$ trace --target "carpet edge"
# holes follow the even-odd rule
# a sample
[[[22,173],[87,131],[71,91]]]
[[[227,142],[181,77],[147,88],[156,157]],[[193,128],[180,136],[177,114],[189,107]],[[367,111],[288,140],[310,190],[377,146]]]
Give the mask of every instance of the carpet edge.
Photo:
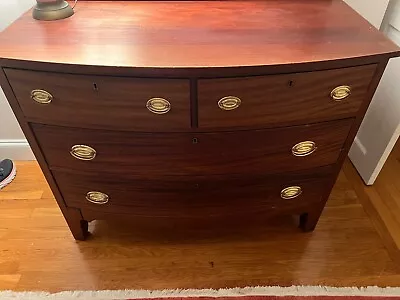
[[[341,287],[319,286],[293,286],[289,287],[269,286],[254,286],[256,287],[213,289],[175,289],[153,290],[113,290],[91,291],[65,291],[56,293],[40,292],[20,292],[6,291],[0,292],[0,299],[21,299],[25,300],[48,299],[52,299],[56,300],[63,299],[124,299],[161,298],[174,297],[213,297],[246,296],[376,296],[395,297],[400,295],[400,287],[388,287],[384,288],[375,286],[363,287]]]

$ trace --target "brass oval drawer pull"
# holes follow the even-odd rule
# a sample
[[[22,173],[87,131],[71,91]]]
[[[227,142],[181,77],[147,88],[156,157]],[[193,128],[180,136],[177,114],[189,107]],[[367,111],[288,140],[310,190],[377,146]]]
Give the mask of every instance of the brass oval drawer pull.
[[[109,196],[106,194],[101,192],[95,191],[91,191],[86,194],[86,200],[92,203],[97,204],[106,204],[109,200]]]
[[[292,147],[292,154],[295,156],[299,157],[303,157],[308,156],[315,152],[317,149],[315,142],[311,141],[304,141],[297,144]]]
[[[344,86],[339,86],[332,90],[331,94],[331,98],[336,101],[340,101],[345,99],[348,98],[351,94],[351,88],[350,86],[346,86],[342,85]]]
[[[53,100],[53,96],[48,92],[44,90],[36,89],[31,91],[31,98],[38,103],[43,104],[49,104]]]
[[[240,106],[241,102],[241,99],[237,97],[233,96],[222,97],[218,102],[218,106],[223,110],[229,111],[232,110],[236,109]]]
[[[169,112],[171,108],[171,105],[169,101],[163,98],[152,98],[148,100],[146,106],[150,112],[157,114],[165,114]]]
[[[89,146],[85,145],[75,145],[71,147],[71,149],[70,154],[74,157],[80,160],[87,160],[85,161],[93,160],[96,156],[96,150],[93,148]]]
[[[287,200],[293,199],[298,197],[301,195],[302,191],[301,187],[297,186],[293,186],[285,188],[281,192],[281,198]]]

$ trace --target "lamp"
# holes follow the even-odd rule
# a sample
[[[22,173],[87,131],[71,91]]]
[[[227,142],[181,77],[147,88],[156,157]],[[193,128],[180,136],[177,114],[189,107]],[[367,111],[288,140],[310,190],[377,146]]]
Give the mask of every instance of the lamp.
[[[33,9],[33,18],[39,20],[55,20],[67,18],[74,14],[73,6],[72,8],[65,0],[36,0],[37,4]],[[77,0],[75,0],[76,5]]]

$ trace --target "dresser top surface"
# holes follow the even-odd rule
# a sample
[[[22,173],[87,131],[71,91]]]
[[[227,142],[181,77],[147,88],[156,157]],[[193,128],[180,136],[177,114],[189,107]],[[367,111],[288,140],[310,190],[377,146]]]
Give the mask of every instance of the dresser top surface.
[[[296,0],[268,0],[264,1],[159,1],[155,2],[141,1],[79,1],[75,9],[75,15],[67,19],[55,21],[38,21],[33,19],[30,10],[0,34],[0,58],[18,60],[101,66],[173,68],[260,66],[280,65],[335,60],[344,60],[357,57],[374,57],[378,55],[395,56],[399,55],[399,48],[343,2],[339,0],[300,1]]]

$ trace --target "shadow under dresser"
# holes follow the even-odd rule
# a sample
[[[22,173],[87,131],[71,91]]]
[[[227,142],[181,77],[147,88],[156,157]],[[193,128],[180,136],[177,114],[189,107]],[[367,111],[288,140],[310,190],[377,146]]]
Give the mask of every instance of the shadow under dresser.
[[[80,1],[75,15],[67,19],[50,22],[33,20],[29,11],[0,34],[0,81],[9,102],[25,134],[75,238],[82,241],[88,234],[88,222],[96,219],[145,218],[157,222],[161,220],[182,220],[198,224],[228,220],[239,222],[284,214],[300,215],[300,226],[305,232],[314,230],[346,156],[380,80],[389,59],[400,55],[399,49],[343,2],[338,0],[302,1],[271,1],[200,1],[196,2],[106,1]]]

